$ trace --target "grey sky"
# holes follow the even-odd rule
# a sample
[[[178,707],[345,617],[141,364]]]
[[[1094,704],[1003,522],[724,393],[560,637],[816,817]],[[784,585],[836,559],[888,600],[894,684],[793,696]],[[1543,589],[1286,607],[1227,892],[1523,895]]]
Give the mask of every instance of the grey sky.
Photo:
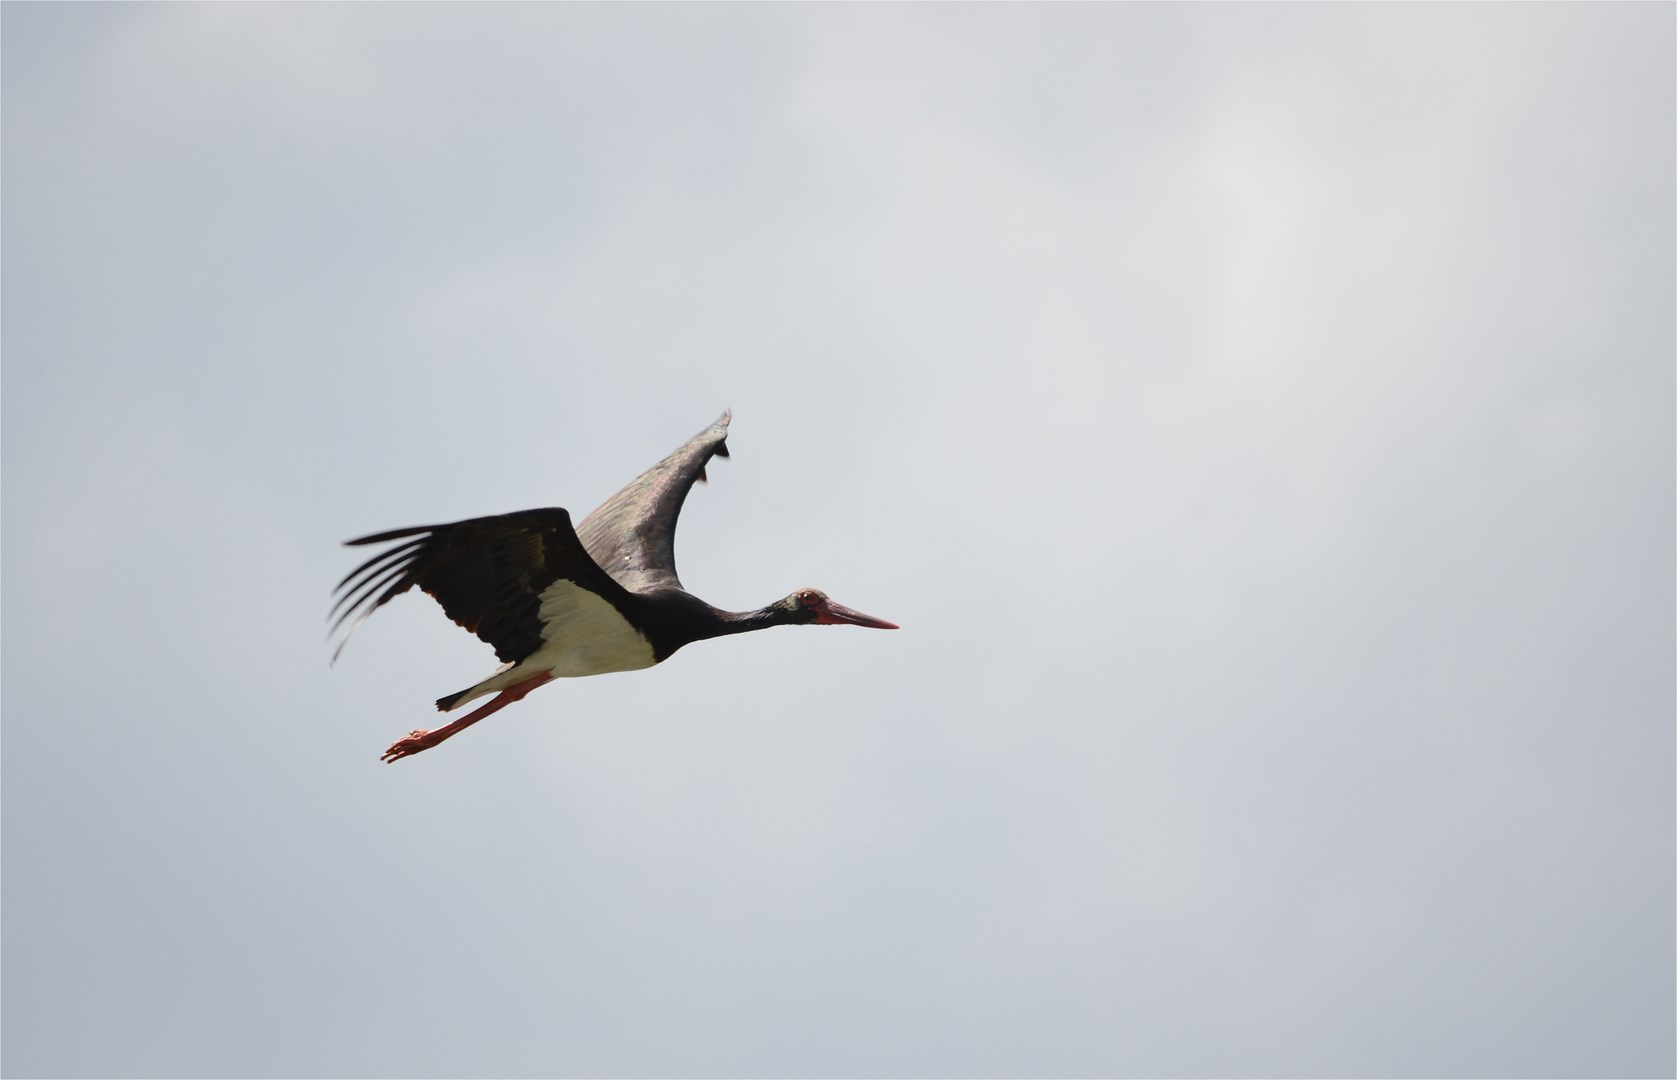
[[[1672,1075],[1674,994],[1674,10],[1671,5],[1323,6],[4,6],[4,1069],[8,1075],[1619,1075]],[[897,634],[799,628],[692,647],[658,669],[549,687],[432,753],[386,768],[377,754],[495,660],[418,595],[382,610],[329,671],[321,616],[357,533],[533,506],[591,507],[729,407],[733,455],[689,501],[678,549],[687,586],[722,607],[755,607],[804,584],[904,626]]]

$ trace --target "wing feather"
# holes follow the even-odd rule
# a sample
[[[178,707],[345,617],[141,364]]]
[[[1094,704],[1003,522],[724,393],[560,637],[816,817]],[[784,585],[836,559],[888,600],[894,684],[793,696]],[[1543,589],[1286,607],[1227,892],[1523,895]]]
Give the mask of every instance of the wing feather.
[[[492,646],[501,660],[512,664],[529,656],[543,645],[540,594],[557,580],[571,580],[625,611],[632,599],[588,556],[564,508],[548,508],[465,520],[451,524],[411,527],[348,540],[350,547],[406,540],[371,557],[346,576],[334,591],[340,594],[327,618],[334,620],[330,633],[355,617],[343,640],[372,612],[415,585],[438,601],[449,618]]]
[[[389,560],[393,560],[410,551],[422,543],[423,538],[377,553],[351,571],[333,588],[339,591],[353,578],[373,571],[376,566]]]
[[[695,482],[704,478],[705,466],[712,457],[729,457],[725,441],[732,412],[726,411],[716,422],[623,488],[587,516],[575,531],[594,562],[633,593],[659,588],[682,588],[676,573],[673,547],[677,521],[687,494]]]

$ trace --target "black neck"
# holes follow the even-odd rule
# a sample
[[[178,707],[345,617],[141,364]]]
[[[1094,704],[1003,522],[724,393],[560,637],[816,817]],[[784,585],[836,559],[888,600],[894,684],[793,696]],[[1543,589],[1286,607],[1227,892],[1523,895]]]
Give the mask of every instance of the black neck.
[[[788,610],[772,605],[751,611],[733,612],[719,610],[684,592],[670,591],[649,596],[644,619],[639,623],[653,645],[656,657],[661,660],[691,642],[763,629],[791,622]]]
[[[745,612],[729,612],[711,608],[712,618],[701,638],[710,638],[754,631],[789,623],[788,613],[782,608],[773,605]]]

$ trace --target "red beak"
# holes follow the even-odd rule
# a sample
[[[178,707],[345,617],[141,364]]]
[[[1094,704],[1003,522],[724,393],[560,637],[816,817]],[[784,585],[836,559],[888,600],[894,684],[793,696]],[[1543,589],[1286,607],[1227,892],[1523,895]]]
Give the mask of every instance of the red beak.
[[[899,629],[898,624],[876,618],[828,600],[822,604],[815,622],[819,624],[847,624],[880,629]]]

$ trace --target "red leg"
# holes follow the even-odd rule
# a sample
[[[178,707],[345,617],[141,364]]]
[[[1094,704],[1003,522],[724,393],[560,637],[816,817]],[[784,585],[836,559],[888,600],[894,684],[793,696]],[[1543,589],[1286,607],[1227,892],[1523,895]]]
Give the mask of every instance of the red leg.
[[[523,698],[528,692],[552,680],[554,676],[549,673],[543,673],[515,684],[500,693],[489,702],[467,715],[442,727],[430,731],[414,730],[387,749],[381,757],[381,761],[391,763],[435,746],[496,711]]]

